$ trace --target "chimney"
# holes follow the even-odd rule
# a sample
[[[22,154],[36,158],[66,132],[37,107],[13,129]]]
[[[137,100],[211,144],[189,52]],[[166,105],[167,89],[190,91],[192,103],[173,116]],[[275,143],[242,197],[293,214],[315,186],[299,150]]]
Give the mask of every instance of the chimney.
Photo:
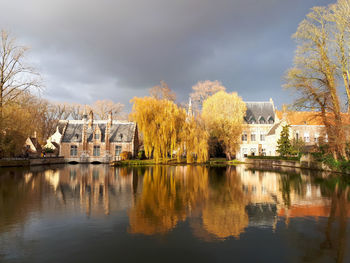
[[[89,114],[89,125],[88,123],[90,129],[91,127],[92,129],[93,123],[93,111],[91,110]]]
[[[108,114],[108,123],[111,127],[113,120],[112,115],[112,111],[111,110]]]
[[[87,121],[87,113],[86,108],[87,108],[85,104],[84,108],[83,117],[82,115],[82,120]]]

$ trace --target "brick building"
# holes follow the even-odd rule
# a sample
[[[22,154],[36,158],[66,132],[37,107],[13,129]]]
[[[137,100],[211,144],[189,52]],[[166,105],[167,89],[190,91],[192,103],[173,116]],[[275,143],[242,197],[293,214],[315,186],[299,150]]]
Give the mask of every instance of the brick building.
[[[123,122],[112,120],[112,114],[110,113],[107,120],[93,120],[93,112],[91,111],[88,117],[85,113],[82,120],[74,120],[60,121],[59,126],[63,125],[62,135],[60,143],[60,155],[65,157],[66,160],[70,162],[81,162],[85,163],[96,162],[107,163],[113,160],[118,160],[121,153],[124,152],[130,152],[133,157],[137,154],[138,148],[138,134],[137,125],[132,122]]]

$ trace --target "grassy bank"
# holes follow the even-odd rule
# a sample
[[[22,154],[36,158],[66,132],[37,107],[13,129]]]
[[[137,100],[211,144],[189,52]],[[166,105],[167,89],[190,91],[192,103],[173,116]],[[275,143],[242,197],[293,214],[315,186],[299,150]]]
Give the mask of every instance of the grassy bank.
[[[224,158],[212,158],[208,161],[204,163],[187,163],[185,158],[184,160],[184,158],[180,160],[180,162],[176,159],[168,159],[166,163],[162,161],[158,163],[157,163],[152,159],[147,159],[141,160],[137,159],[131,160],[116,161],[111,163],[112,166],[139,166],[160,165],[208,165],[212,166],[223,165],[235,165],[241,163],[240,161],[234,160],[228,161]]]

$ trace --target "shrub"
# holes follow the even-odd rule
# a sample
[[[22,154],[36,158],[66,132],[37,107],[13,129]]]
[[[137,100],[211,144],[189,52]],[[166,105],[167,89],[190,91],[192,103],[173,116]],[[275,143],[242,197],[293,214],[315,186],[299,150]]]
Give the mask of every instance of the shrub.
[[[145,151],[144,150],[140,150],[138,153],[138,159],[142,160],[146,158],[145,155]]]
[[[52,153],[55,151],[53,149],[49,148],[44,148],[44,152],[47,153]]]
[[[121,160],[127,160],[131,159],[132,155],[131,152],[125,151],[123,151],[120,155]]]
[[[299,156],[293,157],[288,157],[284,156],[286,157],[278,156],[249,156],[246,158],[251,159],[259,159],[276,160],[284,160],[299,161],[300,159],[300,157]]]

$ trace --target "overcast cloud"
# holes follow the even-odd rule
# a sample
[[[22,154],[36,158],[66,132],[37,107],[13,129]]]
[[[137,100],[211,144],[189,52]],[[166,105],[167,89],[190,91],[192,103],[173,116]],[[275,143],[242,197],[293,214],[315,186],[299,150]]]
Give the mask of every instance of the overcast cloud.
[[[77,0],[0,0],[1,7],[0,28],[8,30],[23,44],[31,46],[31,60],[37,64],[44,77],[46,86],[44,96],[52,100],[86,103],[90,103],[98,99],[109,99],[126,104],[130,110],[129,101],[133,96],[142,96],[147,94],[149,88],[157,84],[164,79],[177,94],[179,102],[187,100],[192,87],[198,80],[221,80],[228,91],[237,91],[245,100],[254,101],[268,100],[271,96],[278,106],[291,102],[289,94],[281,88],[283,73],[292,66],[295,44],[291,38],[298,25],[312,6],[329,4],[336,1],[315,0]]]

